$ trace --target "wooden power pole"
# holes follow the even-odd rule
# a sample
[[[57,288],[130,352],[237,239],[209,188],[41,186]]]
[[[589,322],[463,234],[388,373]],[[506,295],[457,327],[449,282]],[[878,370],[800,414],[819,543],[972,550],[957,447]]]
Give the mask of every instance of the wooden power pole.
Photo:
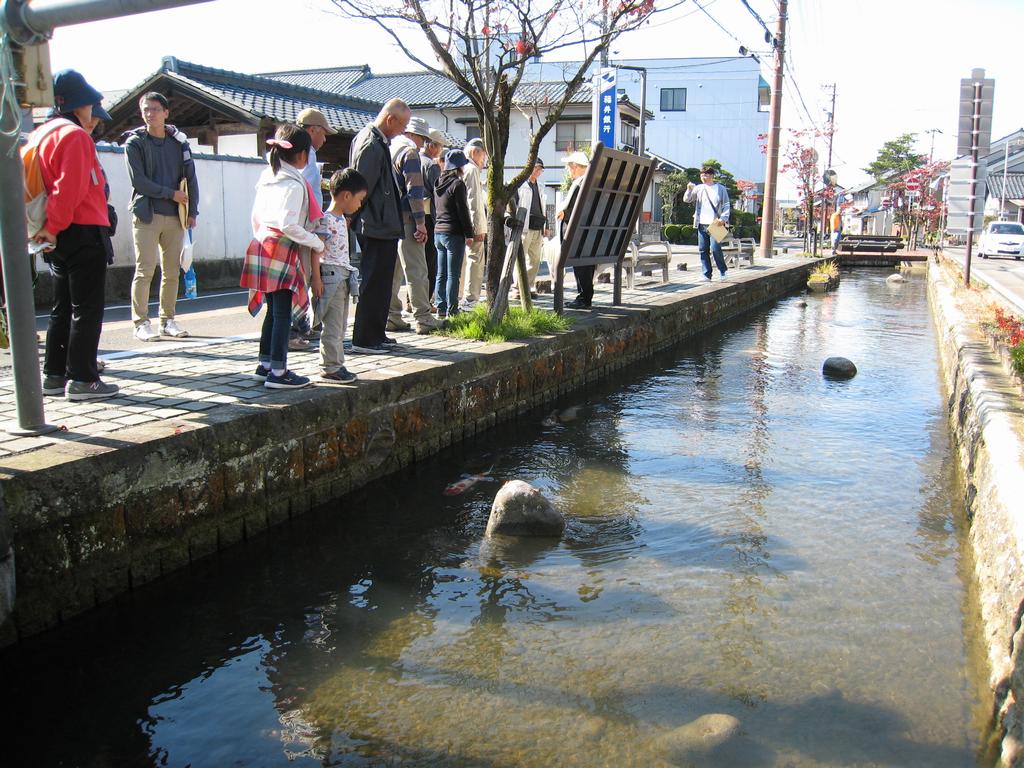
[[[786,27],[788,0],[779,0],[779,13],[776,36],[774,43],[775,59],[774,82],[771,94],[765,182],[765,192],[763,204],[761,236],[761,258],[771,258],[773,254],[773,245],[781,122],[782,94],[782,86],[784,69],[785,31]]]

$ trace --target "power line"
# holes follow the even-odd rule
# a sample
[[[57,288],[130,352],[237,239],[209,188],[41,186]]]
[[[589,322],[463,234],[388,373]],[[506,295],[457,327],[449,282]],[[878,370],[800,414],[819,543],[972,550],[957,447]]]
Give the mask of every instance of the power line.
[[[742,41],[738,38],[729,30],[724,26],[702,6],[698,0],[693,0],[695,5],[717,26],[730,37],[743,47],[745,47]]]
[[[766,43],[771,43],[774,39],[771,32],[766,24],[760,16],[750,5],[746,0],[740,0],[742,3],[753,17],[764,30],[766,35],[765,40]]]

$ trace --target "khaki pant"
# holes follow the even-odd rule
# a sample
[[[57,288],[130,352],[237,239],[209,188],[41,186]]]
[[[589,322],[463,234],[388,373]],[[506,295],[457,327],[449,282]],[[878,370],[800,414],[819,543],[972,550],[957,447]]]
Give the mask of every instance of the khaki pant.
[[[344,366],[345,360],[343,342],[348,318],[350,298],[348,280],[348,270],[338,267],[327,265],[321,267],[321,277],[324,287],[324,295],[314,302],[314,325],[322,324],[320,343],[320,365],[322,373],[332,373]]]
[[[133,216],[133,231],[136,259],[136,268],[132,283],[132,318],[136,326],[149,319],[148,305],[151,285],[158,263],[161,271],[159,314],[161,320],[174,318],[180,271],[180,258],[183,244],[184,232],[177,217],[154,214],[150,223],[144,223]]]
[[[474,241],[473,245],[466,250],[466,257],[461,284],[463,300],[471,302],[479,302],[483,283],[485,259],[485,243]]]
[[[407,294],[412,307],[416,322],[430,324],[432,320],[429,301],[430,289],[426,258],[425,245],[414,240],[415,224],[410,220],[404,224],[404,237],[399,243],[399,258],[401,269],[396,268],[392,284],[392,293],[388,320],[392,322],[401,322],[402,302],[399,295],[403,272],[405,277]]]
[[[527,281],[532,292],[544,253],[544,239],[542,230],[531,230],[527,229],[522,232],[522,244],[527,270]],[[517,268],[513,272],[514,282],[517,290],[521,290],[519,283],[519,272]]]

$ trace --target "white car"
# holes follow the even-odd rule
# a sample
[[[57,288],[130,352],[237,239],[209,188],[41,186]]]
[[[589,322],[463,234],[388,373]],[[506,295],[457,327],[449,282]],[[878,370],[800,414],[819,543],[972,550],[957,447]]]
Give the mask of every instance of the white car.
[[[1012,256],[1019,261],[1024,255],[1024,224],[1006,221],[994,221],[987,225],[978,242],[978,253],[981,258],[988,258],[992,256]]]

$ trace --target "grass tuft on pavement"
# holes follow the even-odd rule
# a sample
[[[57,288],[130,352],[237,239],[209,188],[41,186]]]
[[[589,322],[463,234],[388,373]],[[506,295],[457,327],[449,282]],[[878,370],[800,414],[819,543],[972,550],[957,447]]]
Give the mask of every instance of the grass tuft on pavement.
[[[519,307],[511,307],[501,322],[496,325],[490,323],[487,306],[477,305],[471,311],[463,312],[449,319],[448,325],[441,333],[447,336],[463,339],[496,342],[541,335],[547,335],[567,330],[570,326],[570,320],[551,312],[535,308],[528,312]]]

